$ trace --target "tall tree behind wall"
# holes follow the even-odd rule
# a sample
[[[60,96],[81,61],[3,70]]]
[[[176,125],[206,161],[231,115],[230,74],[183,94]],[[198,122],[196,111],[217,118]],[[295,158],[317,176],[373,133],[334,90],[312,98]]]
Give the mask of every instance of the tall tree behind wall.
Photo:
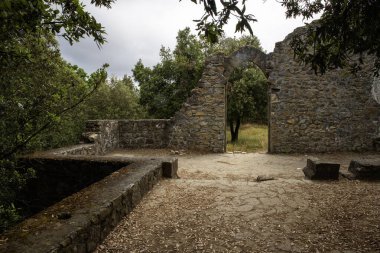
[[[267,88],[266,79],[261,70],[254,66],[250,65],[243,68],[235,69],[229,78],[227,86],[227,120],[231,134],[231,141],[234,142],[238,141],[240,127],[242,122],[255,122],[266,123],[267,114],[266,110],[267,104]],[[221,52],[228,56],[243,46],[250,46],[263,51],[259,39],[255,36],[243,36],[239,38],[223,38],[217,43],[210,46],[209,53]]]
[[[196,36],[191,34],[189,28],[178,31],[177,40],[177,44],[173,52],[168,48],[162,47],[160,51],[161,62],[151,68],[144,66],[142,60],[138,61],[133,70],[133,77],[138,82],[140,89],[140,102],[147,110],[150,116],[154,118],[168,118],[174,115],[175,112],[178,111],[192,90],[197,84],[201,76],[203,70],[205,57],[204,48]]]

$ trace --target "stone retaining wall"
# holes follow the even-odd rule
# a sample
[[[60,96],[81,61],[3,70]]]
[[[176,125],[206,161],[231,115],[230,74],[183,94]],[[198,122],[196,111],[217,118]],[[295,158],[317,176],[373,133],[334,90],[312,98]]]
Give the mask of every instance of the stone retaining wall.
[[[93,144],[81,144],[67,147],[56,149],[50,150],[45,152],[51,153],[53,155],[86,155],[84,156],[91,155],[96,155],[96,145],[92,143]]]
[[[74,162],[76,168],[78,162],[84,163],[117,164],[125,166],[101,180],[57,203],[23,222],[0,236],[0,252],[29,253],[51,252],[58,253],[68,252],[83,253],[93,252],[98,244],[102,242],[108,234],[126,214],[130,213],[148,191],[164,176],[175,177],[178,164],[176,159],[130,159],[118,157],[100,157],[57,156],[53,157],[40,157],[38,162],[42,160],[48,163],[67,164]]]

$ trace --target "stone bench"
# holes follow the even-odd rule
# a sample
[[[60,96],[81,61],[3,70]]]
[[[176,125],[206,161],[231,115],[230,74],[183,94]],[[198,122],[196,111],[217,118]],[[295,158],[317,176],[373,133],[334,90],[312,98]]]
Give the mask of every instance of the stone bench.
[[[307,179],[314,180],[338,180],[339,178],[339,174],[340,164],[332,163],[330,162],[320,161],[317,159],[309,159],[308,158],[306,167],[304,168],[303,169],[304,174]]]
[[[360,179],[380,180],[380,159],[367,159],[365,160],[352,160],[350,163],[348,171],[354,174],[355,178]]]

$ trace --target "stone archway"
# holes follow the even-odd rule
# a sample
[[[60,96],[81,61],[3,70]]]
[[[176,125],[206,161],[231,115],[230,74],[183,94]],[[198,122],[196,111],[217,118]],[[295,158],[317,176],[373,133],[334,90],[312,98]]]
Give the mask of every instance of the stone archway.
[[[247,66],[250,63],[255,63],[268,77],[267,64],[267,55],[256,48],[250,47],[243,47],[230,56],[226,57],[222,54],[217,54],[208,58],[206,61],[205,68],[197,87],[192,91],[190,96],[179,111],[175,114],[170,134],[168,146],[176,149],[181,148],[205,151],[222,152],[226,152],[226,118],[227,114],[226,93],[226,87],[227,79],[234,68]]]
[[[225,78],[228,80],[234,69],[247,67],[253,64],[264,73],[264,74],[268,79],[269,73],[267,65],[267,61],[268,55],[264,53],[260,50],[256,48],[248,46],[244,46],[239,49],[230,55],[229,57],[225,58],[224,65],[225,70],[224,73]],[[268,87],[267,94],[268,98],[268,103],[267,107],[268,117],[268,125],[269,123],[270,110],[269,95],[269,84]],[[270,138],[270,129],[268,126],[268,142],[269,144]],[[226,107],[228,106],[227,95],[226,93]],[[227,108],[226,110],[226,122],[227,120]],[[269,149],[270,145],[268,145]],[[226,142],[227,144],[227,139]]]
[[[294,52],[290,45],[293,37],[305,28],[298,28],[281,42],[276,43],[274,51],[268,55],[254,48],[244,47],[235,52],[230,56],[216,55],[209,58],[206,62],[206,66],[198,87],[194,89],[191,96],[174,118],[168,146],[216,152],[224,152],[226,143],[225,137],[226,121],[226,93],[225,86],[227,78],[234,68],[244,66],[248,63],[253,63],[262,70],[268,79],[269,84],[268,133],[269,131],[268,151],[272,153],[316,152],[351,151],[373,150],[373,143],[380,135],[380,106],[375,100],[372,93],[373,73],[371,69],[371,59],[367,59],[361,70],[357,75],[353,75],[346,69],[331,70],[322,76],[316,76],[309,66],[305,66],[294,59]]]
[[[225,71],[224,74],[227,78],[235,68],[247,66],[250,62],[254,64],[263,71],[267,78],[269,74],[268,70],[267,61],[268,55],[264,53],[258,49],[252,47],[246,46],[245,46],[236,51],[226,58],[224,64]]]

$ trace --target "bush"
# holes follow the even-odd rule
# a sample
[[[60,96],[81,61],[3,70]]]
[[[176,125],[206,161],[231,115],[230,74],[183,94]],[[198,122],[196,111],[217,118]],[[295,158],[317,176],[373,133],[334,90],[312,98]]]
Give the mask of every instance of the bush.
[[[34,171],[30,169],[17,168],[16,162],[9,160],[0,160],[0,233],[4,231],[11,226],[18,222],[22,217],[20,210],[15,207],[15,203],[19,200],[17,196],[20,191],[25,185],[28,179],[33,178],[35,175]]]

